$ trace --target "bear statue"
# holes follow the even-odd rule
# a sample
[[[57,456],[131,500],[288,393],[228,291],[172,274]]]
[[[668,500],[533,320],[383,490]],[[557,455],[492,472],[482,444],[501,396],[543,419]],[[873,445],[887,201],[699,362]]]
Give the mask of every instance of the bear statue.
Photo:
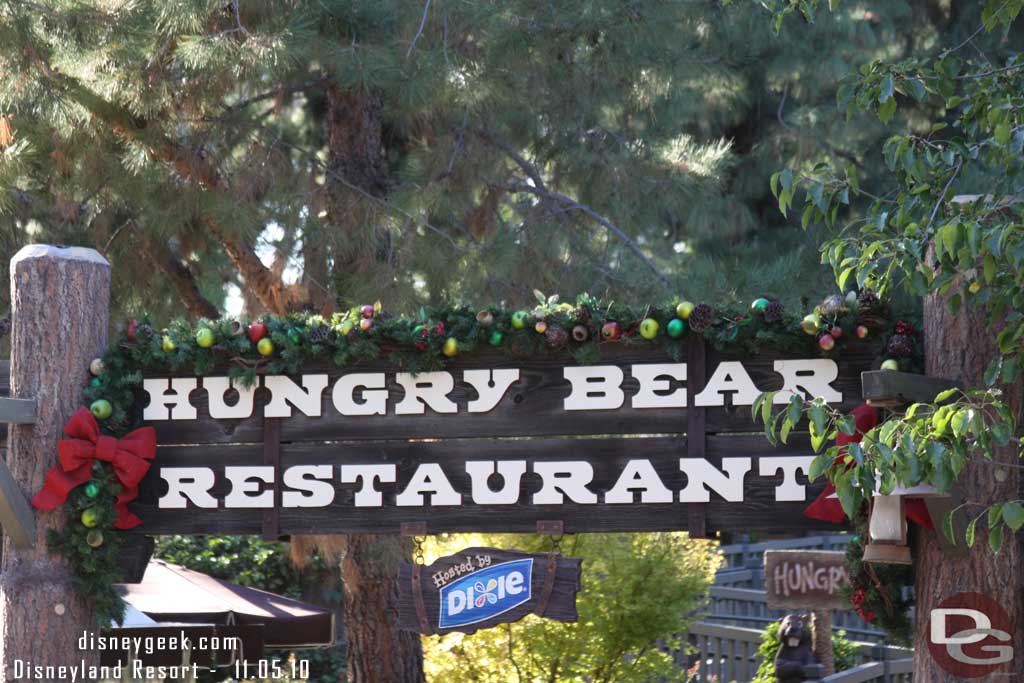
[[[777,680],[781,683],[798,683],[805,680],[804,666],[817,663],[813,652],[811,627],[808,615],[798,614],[789,614],[782,619],[779,629],[780,648],[774,662],[774,669]]]

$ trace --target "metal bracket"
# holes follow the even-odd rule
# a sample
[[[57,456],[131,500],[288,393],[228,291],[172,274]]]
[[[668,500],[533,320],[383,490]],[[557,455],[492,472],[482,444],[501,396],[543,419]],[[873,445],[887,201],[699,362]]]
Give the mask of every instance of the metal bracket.
[[[536,533],[543,535],[550,535],[557,536],[564,535],[565,531],[565,525],[563,520],[540,520],[536,522]]]
[[[423,536],[428,534],[427,527],[427,523],[423,521],[417,522],[403,522],[400,526],[400,532],[402,536]]]

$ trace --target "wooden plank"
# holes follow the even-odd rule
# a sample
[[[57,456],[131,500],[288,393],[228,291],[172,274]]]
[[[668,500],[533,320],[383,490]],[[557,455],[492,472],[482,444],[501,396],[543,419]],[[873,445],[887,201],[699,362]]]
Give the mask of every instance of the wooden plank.
[[[282,443],[281,468],[297,465],[331,465],[334,469],[335,500],[327,507],[281,509],[279,533],[398,533],[402,523],[422,521],[429,517],[431,533],[462,531],[533,533],[539,520],[563,519],[566,533],[593,531],[686,530],[685,504],[677,502],[653,504],[606,504],[602,494],[614,486],[628,460],[646,459],[675,498],[688,482],[679,467],[679,453],[686,450],[684,437],[592,439],[464,439],[441,442],[403,441],[324,444]],[[160,447],[152,468],[140,487],[140,497],[132,507],[145,521],[140,533],[262,533],[262,511],[249,509],[158,509],[157,500],[167,489],[159,474],[164,467],[213,467],[217,478],[211,493],[220,502],[230,487],[223,475],[223,466],[262,465],[264,455],[260,445],[240,445],[218,449],[214,459],[208,447]],[[803,517],[802,510],[824,487],[823,481],[808,485],[802,472],[796,482],[806,485],[804,502],[777,502],[775,488],[782,483],[782,475],[759,476],[758,459],[773,456],[806,456],[811,452],[805,438],[793,437],[789,446],[776,450],[759,435],[739,436],[708,436],[708,460],[728,455],[751,457],[751,468],[746,475],[743,502],[727,502],[712,491],[706,507],[708,529],[747,529],[838,528]],[[470,497],[471,481],[464,464],[471,460],[546,462],[584,460],[592,464],[594,474],[589,488],[599,496],[597,504],[532,505],[532,496],[541,489],[542,480],[530,467],[522,479],[518,501],[509,505],[475,505]],[[461,506],[397,507],[393,502],[421,463],[438,463],[454,489],[463,496]],[[396,464],[397,482],[376,484],[383,496],[383,507],[354,507],[354,496],[359,484],[340,484],[337,467],[343,464]],[[501,488],[501,480],[490,485]]]
[[[263,510],[263,523],[262,536],[264,540],[277,540],[280,536],[281,477],[280,418],[264,418],[263,457],[263,464],[274,468],[274,507]]]
[[[0,397],[0,423],[15,424],[33,424],[36,419],[36,403],[35,399]]]
[[[849,603],[840,590],[849,584],[849,576],[844,563],[845,553],[841,551],[767,550],[764,555],[766,602],[770,609],[806,608],[816,610],[849,609]]]
[[[931,403],[939,393],[947,389],[959,386],[959,382],[955,380],[896,371],[877,370],[861,372],[861,380],[863,391],[863,398],[873,406],[891,408],[912,403]]]
[[[428,408],[423,415],[394,415],[394,405],[406,395],[394,378],[396,367],[386,361],[374,361],[340,370],[333,366],[311,365],[303,371],[308,374],[327,373],[329,386],[322,396],[321,417],[308,417],[297,411],[281,425],[283,441],[363,440],[407,438],[443,438],[521,436],[526,423],[532,436],[684,433],[688,411],[684,408],[633,409],[632,400],[640,385],[630,372],[632,364],[676,363],[664,350],[624,344],[605,344],[599,364],[622,366],[625,376],[622,386],[625,397],[622,407],[614,410],[565,411],[564,402],[571,388],[562,371],[577,364],[571,359],[512,359],[490,352],[454,361],[448,368],[456,382],[449,397],[458,407],[458,415],[436,413]],[[269,394],[263,387],[256,390],[254,414],[247,419],[214,420],[209,417],[207,392],[201,388],[191,392],[190,401],[199,414],[195,421],[153,421],[160,444],[229,443],[258,443],[262,437],[262,416]],[[339,376],[359,372],[385,372],[387,415],[342,416],[335,410],[330,391]],[[461,380],[465,369],[519,368],[520,376],[493,410],[485,413],[468,413],[467,404],[479,397],[471,385]],[[755,384],[764,391],[779,389],[783,380],[773,369],[776,360],[817,357],[813,355],[769,352],[748,356],[707,351],[707,367],[715,367],[720,361],[741,361]],[[839,408],[847,412],[861,402],[860,371],[870,367],[875,355],[871,347],[854,345],[837,360],[841,375],[832,385],[844,395]],[[754,433],[762,429],[751,420],[749,406],[733,406],[727,397],[727,406],[705,408],[706,429],[710,433]],[[692,384],[670,379],[670,391]],[[143,393],[139,408],[149,400]],[[226,371],[211,373],[222,376]]]
[[[687,456],[703,458],[707,456],[707,435],[706,422],[707,408],[695,406],[695,397],[706,385],[707,369],[706,345],[702,339],[688,344],[687,379],[691,389],[688,393],[687,418]],[[692,538],[707,538],[706,503],[689,503],[687,507],[687,531]]]
[[[35,518],[28,500],[21,488],[14,479],[7,465],[5,456],[0,462],[0,525],[9,537],[16,548],[20,550],[33,548],[35,544]]]

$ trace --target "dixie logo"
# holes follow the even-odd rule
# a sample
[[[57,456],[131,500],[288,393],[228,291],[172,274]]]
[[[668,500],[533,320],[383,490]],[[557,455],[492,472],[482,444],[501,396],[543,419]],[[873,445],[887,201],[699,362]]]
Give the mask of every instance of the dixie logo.
[[[506,562],[481,569],[466,575],[440,589],[440,606],[439,629],[455,628],[488,620],[525,603],[531,599],[532,568],[533,562],[532,558]]]

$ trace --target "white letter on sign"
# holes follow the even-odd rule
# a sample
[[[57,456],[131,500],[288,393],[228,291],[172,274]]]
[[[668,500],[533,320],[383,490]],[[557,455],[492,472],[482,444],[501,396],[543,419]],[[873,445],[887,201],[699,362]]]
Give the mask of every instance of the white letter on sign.
[[[395,482],[397,469],[395,465],[342,465],[340,469],[340,479],[342,483],[356,483],[362,480],[362,487],[356,491],[354,498],[354,507],[381,507],[383,504],[382,493],[375,488],[375,481],[391,483]]]
[[[495,504],[504,505],[517,503],[520,496],[520,485],[522,476],[526,473],[527,461],[510,461],[497,462],[497,472],[502,477],[503,485],[502,490],[494,491],[488,484],[488,479],[495,471],[495,461],[466,461],[465,468],[471,479],[472,500],[476,505]]]
[[[759,468],[758,472],[760,476],[773,476],[780,468],[783,473],[783,482],[775,488],[775,500],[780,502],[787,501],[804,501],[806,497],[805,486],[796,482],[796,472],[801,469],[806,474],[809,470],[811,462],[814,460],[814,456],[787,456],[785,457],[766,457],[760,458],[758,464]]]
[[[385,373],[352,373],[340,377],[335,384],[332,391],[332,402],[339,413],[346,416],[365,415],[384,415],[386,411],[386,401],[388,393],[385,387]],[[358,404],[354,399],[354,391],[360,387],[365,388],[362,393],[363,401]]]
[[[187,507],[187,502],[191,501],[195,506],[202,508],[217,508],[218,504],[216,499],[208,492],[215,484],[215,476],[212,469],[204,467],[165,467],[160,470],[161,477],[168,483],[168,492],[158,500],[158,507],[164,509],[183,509]]]
[[[593,480],[593,468],[590,463],[582,461],[572,461],[568,462],[534,462],[533,471],[542,477],[542,488],[532,497],[533,504],[542,505],[547,504],[562,505],[566,496],[573,502],[581,504],[597,504],[597,496],[586,487]]]
[[[317,417],[321,416],[322,394],[328,383],[328,378],[326,374],[302,375],[302,388],[295,384],[289,377],[274,375],[264,377],[264,385],[272,394],[271,398],[264,410],[264,417],[292,417],[292,404],[305,415],[311,417]]]
[[[751,380],[742,363],[735,361],[728,361],[720,363],[702,391],[695,398],[695,405],[700,407],[725,405],[723,393],[730,392],[734,394],[731,399],[732,405],[752,405],[754,401],[761,392]]]
[[[462,504],[462,496],[455,491],[448,480],[439,464],[433,463],[425,463],[418,466],[406,488],[396,496],[396,506],[425,506],[424,493],[431,493],[431,506],[457,506]]]
[[[512,383],[519,379],[519,369],[496,369],[492,370],[467,370],[463,372],[463,379],[477,390],[479,399],[469,402],[468,407],[469,412],[474,413],[488,412],[494,408],[502,398]]]
[[[203,379],[203,388],[207,391],[209,404],[209,413],[212,419],[243,419],[252,416],[255,389],[255,385],[247,387],[236,381],[227,377],[208,377]],[[229,389],[235,389],[240,397],[234,406],[228,406],[223,397]]]
[[[174,378],[172,379],[143,379],[143,388],[149,396],[150,401],[148,406],[144,409],[143,419],[147,421],[166,420],[197,420],[197,411],[189,402],[188,398],[191,391],[197,388],[197,378]],[[177,393],[173,395],[167,394],[168,387]],[[174,406],[171,410],[166,409],[168,405]]]
[[[632,408],[685,408],[687,404],[687,392],[685,388],[680,388],[670,393],[655,393],[669,391],[671,387],[669,380],[657,378],[667,376],[682,381],[687,378],[687,367],[684,362],[674,364],[654,364],[632,365],[631,374],[639,383],[639,389],[632,399]]]
[[[774,371],[783,377],[783,386],[775,395],[773,403],[778,404],[787,403],[795,392],[802,394],[801,389],[805,390],[810,398],[821,397],[828,403],[842,403],[842,395],[829,384],[837,379],[839,371],[837,363],[831,359],[822,358],[820,359],[792,360],[780,360],[774,362]]]
[[[290,467],[283,472],[283,484],[290,489],[282,493],[282,507],[288,508],[311,507],[327,507],[334,501],[335,493],[334,487],[331,481],[333,473],[333,465],[300,465]]]
[[[224,500],[226,508],[274,508],[274,493],[272,489],[259,492],[261,482],[268,485],[272,485],[274,481],[274,466],[226,466],[225,471],[225,476],[231,483],[231,490]]]
[[[673,503],[673,493],[664,484],[651,464],[649,460],[630,460],[624,468],[622,473],[613,488],[605,494],[605,502],[609,504],[634,504],[634,491],[640,489],[640,503]]]
[[[571,393],[564,401],[564,410],[607,410],[620,408],[624,401],[624,394],[621,388],[624,373],[618,366],[585,366],[581,367],[564,367],[564,378],[571,382]]]
[[[457,413],[457,405],[446,396],[454,389],[454,379],[450,373],[443,371],[414,374],[410,373],[396,373],[396,381],[405,389],[405,396],[395,407],[395,413],[399,415],[410,414],[425,414],[425,404],[437,413]]]
[[[703,458],[680,458],[680,470],[687,475],[687,485],[680,493],[679,502],[710,502],[709,489],[713,490],[729,502],[743,502],[743,487],[745,475],[751,468],[751,458],[747,457],[738,458],[723,458],[722,463],[725,474]]]

